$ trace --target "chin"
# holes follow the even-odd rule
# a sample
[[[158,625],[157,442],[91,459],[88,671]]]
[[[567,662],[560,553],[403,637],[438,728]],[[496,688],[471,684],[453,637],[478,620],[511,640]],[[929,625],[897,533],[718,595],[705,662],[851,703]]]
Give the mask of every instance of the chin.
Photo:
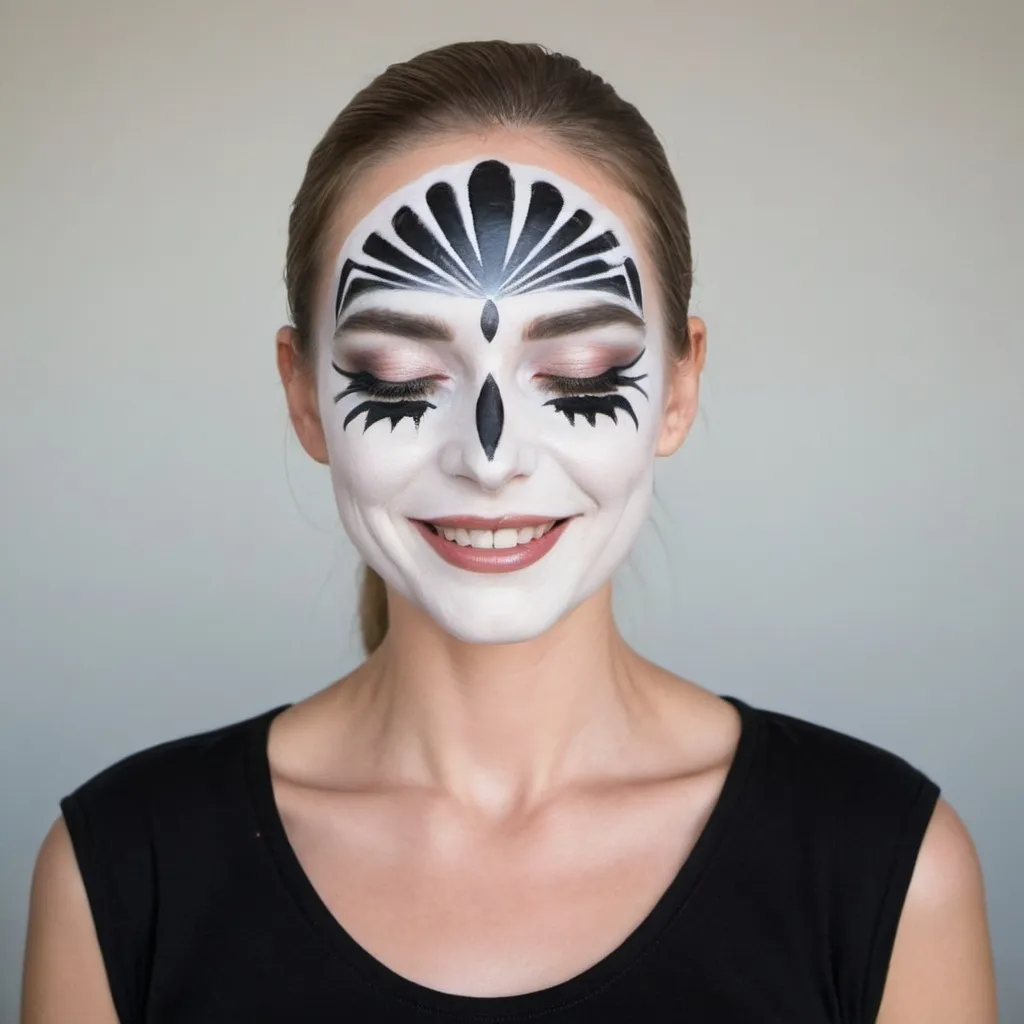
[[[536,594],[516,588],[514,593],[492,591],[484,594],[475,589],[462,595],[445,594],[446,600],[436,593],[417,595],[415,600],[440,628],[460,642],[483,645],[517,644],[533,640],[547,632],[578,603],[566,597],[552,600],[556,595],[548,595],[548,600],[539,601]]]
[[[551,620],[512,623],[506,622],[497,622],[476,616],[463,616],[452,619],[435,619],[439,626],[456,639],[464,643],[478,645],[505,645],[523,643],[533,640],[545,633],[558,621],[558,616]]]
[[[523,573],[489,574],[468,573],[446,566],[439,566],[429,573],[395,573],[391,580],[393,586],[410,603],[426,615],[443,631],[461,642],[478,645],[501,645],[522,643],[536,639],[551,629],[586,597],[580,586],[583,581],[578,576]]]

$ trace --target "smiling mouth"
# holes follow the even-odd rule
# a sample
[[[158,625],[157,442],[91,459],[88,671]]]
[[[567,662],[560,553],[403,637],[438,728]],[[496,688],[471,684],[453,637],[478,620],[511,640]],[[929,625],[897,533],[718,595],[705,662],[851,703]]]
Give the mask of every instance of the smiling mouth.
[[[411,520],[419,532],[436,552],[449,564],[468,571],[490,573],[517,571],[534,563],[550,551],[574,516],[554,518],[511,516],[498,519],[459,516],[430,520]]]
[[[448,542],[464,547],[471,547],[478,550],[506,550],[529,544],[542,538],[554,528],[568,521],[568,517],[517,526],[513,523],[492,528],[474,528],[463,525],[449,525],[428,521],[422,521],[425,526]]]

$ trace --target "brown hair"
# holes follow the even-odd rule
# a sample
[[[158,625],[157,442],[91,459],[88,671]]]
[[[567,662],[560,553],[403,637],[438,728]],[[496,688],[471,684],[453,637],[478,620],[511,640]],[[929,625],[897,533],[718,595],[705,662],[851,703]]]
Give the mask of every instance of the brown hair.
[[[533,44],[488,41],[450,44],[391,66],[360,91],[339,114],[312,153],[290,215],[285,279],[291,316],[299,338],[299,355],[308,358],[312,344],[313,309],[329,230],[336,211],[358,175],[411,142],[468,129],[504,127],[542,131],[597,167],[638,202],[659,284],[667,331],[677,358],[687,358],[690,348],[687,321],[692,279],[692,255],[685,207],[662,146],[652,128],[633,105],[621,99],[610,85],[572,58]],[[388,625],[386,593],[382,579],[371,568],[363,567],[358,615],[364,647],[369,654],[384,640]]]

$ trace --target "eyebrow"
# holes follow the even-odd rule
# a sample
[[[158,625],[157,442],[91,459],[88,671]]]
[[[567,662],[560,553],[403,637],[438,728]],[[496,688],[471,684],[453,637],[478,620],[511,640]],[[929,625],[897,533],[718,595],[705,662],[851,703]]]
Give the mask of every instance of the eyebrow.
[[[434,318],[403,313],[382,309],[372,308],[351,314],[339,324],[335,332],[335,338],[348,331],[364,331],[391,335],[424,341],[454,341],[454,333],[451,327],[443,321]]]
[[[646,329],[645,321],[626,307],[609,303],[600,304],[538,317],[528,324],[524,332],[524,340],[531,341],[547,340],[607,326],[627,325],[642,330]]]

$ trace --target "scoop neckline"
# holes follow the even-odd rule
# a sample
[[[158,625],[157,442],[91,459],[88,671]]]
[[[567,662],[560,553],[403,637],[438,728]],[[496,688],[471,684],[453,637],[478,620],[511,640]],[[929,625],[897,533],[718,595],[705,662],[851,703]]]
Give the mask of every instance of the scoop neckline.
[[[500,996],[476,996],[446,992],[418,983],[390,968],[357,942],[326,905],[303,868],[288,837],[275,800],[268,751],[269,728],[274,718],[293,704],[283,704],[251,719],[246,746],[246,772],[249,795],[259,830],[291,899],[312,926],[365,983],[386,998],[450,1018],[498,1020],[515,1016],[541,1016],[587,1000],[635,966],[653,949],[665,932],[686,907],[734,821],[737,805],[754,764],[760,733],[757,710],[735,696],[718,695],[739,711],[741,728],[733,758],[715,804],[687,857],[645,918],[609,953],[573,977],[540,989]]]

